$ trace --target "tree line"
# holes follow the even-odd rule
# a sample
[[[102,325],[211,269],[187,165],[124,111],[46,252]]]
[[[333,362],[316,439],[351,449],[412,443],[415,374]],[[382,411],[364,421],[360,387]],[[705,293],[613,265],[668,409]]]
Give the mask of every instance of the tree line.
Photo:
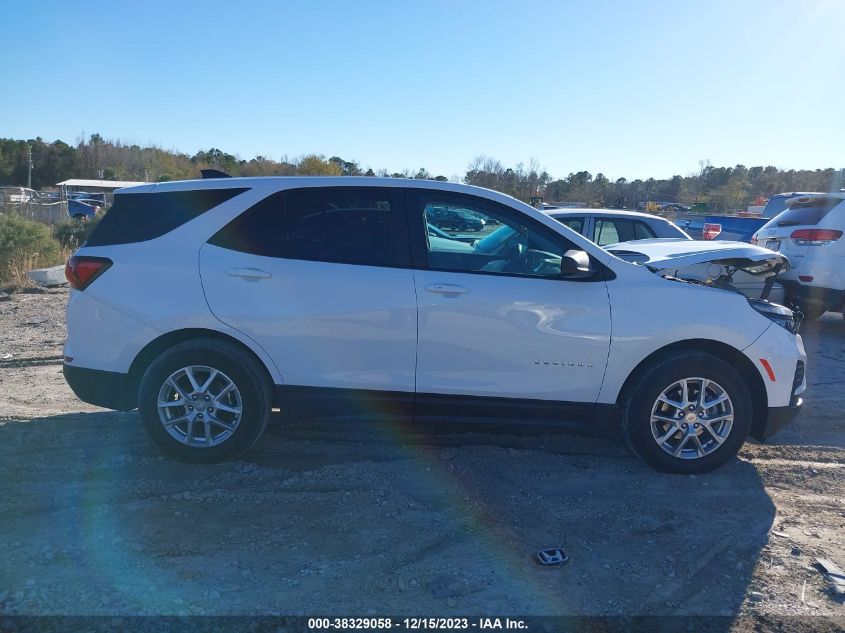
[[[715,167],[703,160],[694,173],[662,179],[611,179],[601,173],[594,175],[587,171],[573,172],[562,178],[554,178],[535,160],[507,167],[494,158],[482,156],[472,161],[463,177],[451,179],[496,190],[526,201],[538,195],[551,202],[575,202],[593,206],[634,208],[648,200],[683,204],[706,203],[713,210],[743,209],[757,198],[785,191],[832,191],[845,187],[845,169],[783,170],[773,166],[753,166]],[[446,176],[428,172],[425,168],[390,172],[386,169],[363,168],[357,161],[312,154],[294,158],[283,156],[278,161],[261,155],[246,160],[216,148],[200,151],[192,155],[153,146],[146,147],[103,139],[99,134],[93,134],[71,145],[60,140],[49,142],[40,139],[0,139],[0,185],[25,185],[27,181],[28,151],[32,147],[32,187],[41,190],[69,178],[99,178],[110,180],[164,181],[197,178],[201,169],[216,168],[234,176],[345,175],[448,180]]]

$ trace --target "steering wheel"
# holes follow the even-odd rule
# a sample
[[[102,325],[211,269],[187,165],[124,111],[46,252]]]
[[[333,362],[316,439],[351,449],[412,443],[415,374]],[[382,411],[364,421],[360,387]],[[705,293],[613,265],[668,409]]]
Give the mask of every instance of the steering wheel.
[[[539,250],[530,249],[526,251],[523,257],[525,262],[523,270],[534,274],[542,274],[547,267],[556,268],[548,261],[560,261],[560,257],[556,254]]]
[[[510,247],[507,259],[507,263],[502,270],[505,272],[520,272],[524,270],[526,263],[527,246],[520,242],[516,242]]]

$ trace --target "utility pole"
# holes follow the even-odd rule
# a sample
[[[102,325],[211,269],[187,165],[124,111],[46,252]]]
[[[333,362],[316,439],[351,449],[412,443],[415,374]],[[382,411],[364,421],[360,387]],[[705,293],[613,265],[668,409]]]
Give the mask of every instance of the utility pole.
[[[28,173],[27,188],[30,189],[32,188],[32,146],[28,144]]]

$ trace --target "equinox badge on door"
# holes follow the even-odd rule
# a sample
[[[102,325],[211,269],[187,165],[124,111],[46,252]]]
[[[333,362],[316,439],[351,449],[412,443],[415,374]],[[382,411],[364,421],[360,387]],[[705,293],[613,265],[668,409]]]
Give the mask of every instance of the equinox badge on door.
[[[570,367],[586,367],[591,368],[595,365],[591,362],[584,362],[564,361],[551,361],[535,360],[534,363],[536,365],[553,366]]]

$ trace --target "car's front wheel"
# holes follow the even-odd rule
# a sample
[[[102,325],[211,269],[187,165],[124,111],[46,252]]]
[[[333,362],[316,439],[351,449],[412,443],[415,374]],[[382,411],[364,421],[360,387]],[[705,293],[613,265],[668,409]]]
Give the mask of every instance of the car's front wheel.
[[[707,472],[719,467],[734,457],[746,439],[751,426],[753,407],[750,391],[742,376],[727,363],[709,354],[693,351],[672,353],[641,371],[627,391],[622,407],[622,423],[625,439],[631,449],[653,468],[665,472],[687,474]]]
[[[166,452],[183,461],[210,463],[236,458],[249,450],[265,430],[271,409],[271,385],[265,371],[253,357],[235,344],[215,339],[201,339],[175,345],[153,361],[144,374],[139,387],[139,411],[146,430],[153,441]]]

